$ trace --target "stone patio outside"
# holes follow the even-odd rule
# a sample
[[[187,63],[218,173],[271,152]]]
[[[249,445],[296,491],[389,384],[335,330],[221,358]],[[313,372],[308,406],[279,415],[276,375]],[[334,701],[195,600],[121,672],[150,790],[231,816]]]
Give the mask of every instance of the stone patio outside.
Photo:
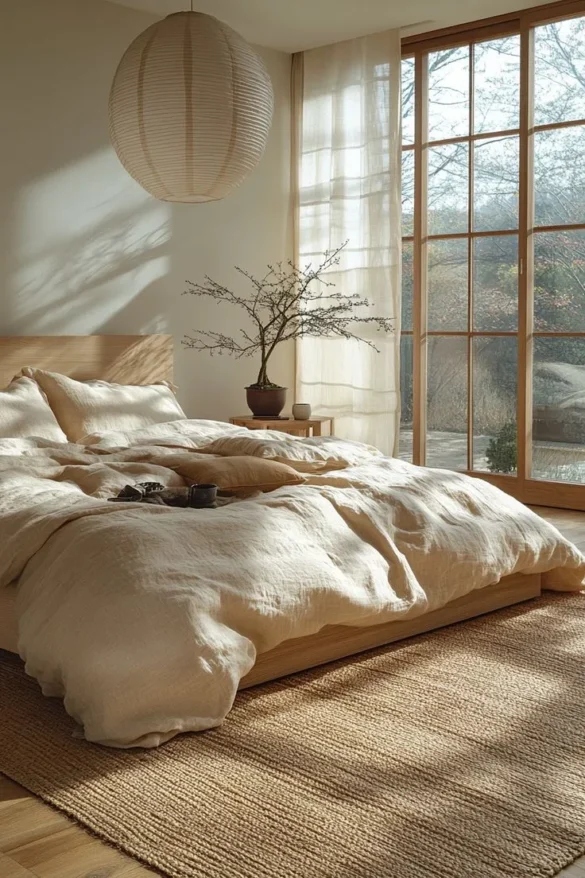
[[[585,483],[585,443],[579,444],[545,441],[535,441],[533,445],[533,477],[545,480]],[[427,437],[427,466],[453,470],[465,470],[467,466],[467,438],[466,434],[443,431],[431,431]],[[474,437],[474,470],[481,472],[489,471],[485,454],[491,437],[482,435]],[[413,433],[411,429],[402,429],[400,435],[399,459],[412,462]]]

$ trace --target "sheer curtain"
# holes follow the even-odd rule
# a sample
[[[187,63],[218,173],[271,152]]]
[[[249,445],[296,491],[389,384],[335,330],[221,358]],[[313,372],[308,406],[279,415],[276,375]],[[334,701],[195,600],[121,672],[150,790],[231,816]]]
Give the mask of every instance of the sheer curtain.
[[[348,241],[339,266],[326,276],[344,293],[359,293],[373,303],[369,314],[393,318],[395,329],[392,335],[367,334],[379,349],[379,353],[362,343],[340,339],[304,338],[297,343],[296,400],[312,404],[315,413],[335,417],[337,435],[373,444],[389,455],[396,452],[400,414],[399,371],[401,207],[400,160],[400,32],[391,31],[316,49],[295,56],[293,63],[293,101],[296,113],[296,260],[302,265],[319,263],[322,252]],[[359,335],[365,327],[356,324]]]

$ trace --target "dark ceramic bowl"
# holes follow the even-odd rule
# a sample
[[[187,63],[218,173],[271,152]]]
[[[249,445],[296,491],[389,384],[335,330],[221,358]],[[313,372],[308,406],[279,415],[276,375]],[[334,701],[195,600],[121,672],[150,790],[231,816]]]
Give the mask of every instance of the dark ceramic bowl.
[[[214,484],[198,484],[191,486],[190,499],[190,505],[195,508],[202,508],[211,507],[216,503],[218,486]]]

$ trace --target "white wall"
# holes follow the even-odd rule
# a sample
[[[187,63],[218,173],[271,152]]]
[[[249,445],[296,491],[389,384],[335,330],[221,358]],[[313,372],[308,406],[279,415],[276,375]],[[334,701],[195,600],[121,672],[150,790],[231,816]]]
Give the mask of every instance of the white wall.
[[[179,344],[184,332],[197,327],[233,331],[239,328],[239,314],[213,302],[182,295],[186,280],[198,280],[207,274],[227,284],[241,284],[233,270],[234,263],[258,272],[270,261],[287,260],[292,252],[290,205],[290,55],[262,49],[274,85],[276,109],[273,128],[265,156],[253,174],[225,201],[203,205],[166,205],[151,198],[125,173],[109,143],[107,121],[108,92],[116,65],[131,40],[154,20],[148,15],[100,0],[0,0],[0,335],[122,333],[169,332],[176,338],[176,377],[181,401],[190,416],[223,418],[246,411],[243,386],[255,379],[256,363],[188,351]],[[291,347],[281,353],[271,377],[293,388],[293,355]]]

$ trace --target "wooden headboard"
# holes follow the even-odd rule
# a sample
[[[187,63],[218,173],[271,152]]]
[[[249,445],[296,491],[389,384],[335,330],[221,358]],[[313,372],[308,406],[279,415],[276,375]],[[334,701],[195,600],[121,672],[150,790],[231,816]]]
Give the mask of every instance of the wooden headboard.
[[[173,338],[167,335],[124,336],[106,335],[86,336],[36,336],[0,337],[0,388],[5,388],[24,366],[29,366],[56,372],[81,380],[99,379],[126,384],[146,384],[173,380]]]

